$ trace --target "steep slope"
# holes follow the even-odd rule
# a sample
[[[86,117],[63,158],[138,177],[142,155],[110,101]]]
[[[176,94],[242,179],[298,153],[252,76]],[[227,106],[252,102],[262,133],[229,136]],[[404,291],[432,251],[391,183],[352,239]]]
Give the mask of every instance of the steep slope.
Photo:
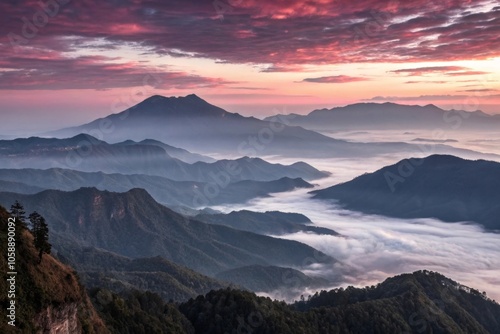
[[[500,163],[481,160],[473,161],[465,160],[452,156],[435,155],[422,159],[405,159],[393,165],[385,167],[373,173],[362,175],[348,182],[325,189],[313,192],[318,199],[335,199],[346,208],[371,213],[404,218],[422,218],[433,217],[447,222],[470,221],[478,223],[489,229],[500,230]]]
[[[0,289],[4,292],[0,296],[0,302],[4,315],[13,300],[16,311],[15,327],[9,326],[6,314],[0,323],[0,333],[108,333],[102,321],[97,314],[89,300],[84,288],[80,284],[74,271],[69,267],[61,263],[49,255],[44,255],[40,264],[38,264],[38,253],[33,244],[33,236],[17,222],[15,231],[16,255],[13,269],[9,267],[5,256],[0,256],[0,267],[4,273],[4,278],[0,282]],[[0,242],[3,252],[7,253],[8,212],[0,206]],[[7,291],[12,290],[7,278],[14,276],[6,273],[12,271],[18,272],[15,276],[15,298],[9,298]]]
[[[437,127],[447,130],[456,130],[460,121],[460,130],[466,129],[473,130],[498,129],[500,125],[500,116],[491,116],[479,111],[471,112],[460,110],[444,110],[433,105],[420,106],[416,105],[405,105],[393,103],[359,103],[350,105],[328,109],[317,109],[306,115],[299,115],[295,114],[271,116],[289,124],[300,126],[317,131],[338,131],[367,130],[420,129],[433,129]]]
[[[267,212],[263,213],[244,210],[240,211],[234,211],[228,214],[199,214],[194,218],[206,223],[222,225],[245,231],[268,235],[281,235],[294,233],[302,231],[316,234],[339,235],[338,233],[330,229],[315,226],[311,226],[312,222],[306,217],[300,214],[277,212]]]
[[[162,147],[149,141],[144,141],[140,143],[116,144],[110,144],[88,135],[81,134],[71,138],[61,139],[30,137],[26,139],[0,140],[0,159],[0,168],[36,168],[40,169],[57,168],[70,169],[87,172],[96,172],[130,174],[142,174],[160,176],[179,181],[189,181],[208,182],[224,184],[244,180],[269,181],[278,179],[283,177],[313,179],[324,177],[329,173],[321,172],[306,163],[300,162],[287,166],[280,164],[271,164],[261,159],[244,157],[234,160],[222,160],[211,163],[201,162],[189,164],[169,156]]]
[[[309,188],[313,186],[301,179],[282,178],[274,181],[243,181],[219,185],[213,181],[209,183],[189,181],[174,181],[163,177],[157,176],[135,174],[131,175],[119,174],[108,174],[100,172],[83,172],[65,169],[54,168],[45,170],[33,169],[0,169],[0,191],[27,194],[32,194],[49,189],[68,191],[73,191],[83,187],[95,187],[99,189],[117,192],[124,192],[136,188],[142,188],[146,190],[153,196],[155,200],[163,204],[177,206],[181,205],[191,207],[195,206],[214,205],[228,203],[242,203],[257,197],[265,197],[272,193],[290,191],[296,188]],[[22,179],[23,183],[17,182]]]
[[[352,287],[317,293],[308,300],[291,305],[261,297],[257,297],[252,293],[229,289],[211,292],[181,305],[180,310],[192,323],[197,333],[210,334],[232,332],[237,330],[255,333],[288,333],[292,334],[341,333],[363,334],[368,333],[439,333],[445,334],[488,333],[492,334],[500,332],[500,305],[490,300],[478,291],[463,286],[439,274],[425,271],[393,277],[376,286],[361,289]]]
[[[87,288],[105,288],[118,293],[132,289],[155,292],[166,301],[172,300],[179,302],[204,294],[212,290],[226,287],[230,284],[206,276],[171,262],[159,256],[152,258],[139,258],[133,259],[92,247],[83,247],[59,236],[54,236],[52,241],[58,246],[58,258],[67,263],[77,270],[82,281]]]
[[[23,195],[8,193],[0,193],[0,203],[10,203],[17,199],[22,203],[28,211],[37,211],[45,217],[52,232],[68,238],[81,245],[97,247],[129,257],[153,257],[159,255],[167,259],[205,274],[211,274],[232,268],[255,264],[278,265],[300,267],[307,261],[330,263],[334,260],[310,247],[298,242],[273,238],[233,229],[223,226],[206,224],[182,216],[159,204],[143,189],[134,189],[125,193],[114,193],[93,188],[83,188],[73,192],[66,192],[49,190],[33,195]]]

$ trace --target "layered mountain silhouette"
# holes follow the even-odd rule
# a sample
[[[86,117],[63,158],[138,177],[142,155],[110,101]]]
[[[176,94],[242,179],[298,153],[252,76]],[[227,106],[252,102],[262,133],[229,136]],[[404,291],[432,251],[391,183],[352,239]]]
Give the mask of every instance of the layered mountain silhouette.
[[[260,234],[271,235],[282,235],[300,232],[305,232],[317,234],[334,235],[340,235],[331,229],[315,226],[313,226],[311,221],[304,215],[295,213],[273,212],[254,212],[246,210],[236,211],[226,214],[198,214],[195,218],[201,221],[212,224],[222,225],[241,230],[248,231]]]
[[[170,156],[161,145],[156,142],[146,141],[139,143],[127,143],[109,144],[89,135],[81,134],[74,137],[65,139],[43,138],[34,137],[9,141],[0,141],[0,159],[0,168],[36,168],[40,169],[57,168],[71,169],[88,172],[120,173],[125,174],[142,174],[166,177],[173,180],[226,183],[244,180],[269,181],[284,177],[297,178],[303,178],[309,180],[324,177],[329,173],[321,172],[306,163],[300,162],[287,166],[279,164],[272,164],[258,158],[245,157],[234,160],[220,160],[212,163],[200,162],[190,164]]]
[[[228,112],[207,102],[193,94],[183,97],[166,97],[155,95],[120,113],[110,115],[81,126],[64,129],[46,134],[62,138],[74,136],[83,133],[93,134],[97,132],[99,137],[109,142],[120,142],[128,140],[141,141],[147,139],[153,139],[196,152],[226,154],[233,156],[256,156],[273,155],[297,157],[335,157],[370,156],[398,152],[419,153],[421,149],[416,145],[398,142],[390,143],[356,143],[335,139],[298,126],[292,126],[292,120],[301,117],[294,115],[285,117],[281,115],[263,120]],[[434,153],[463,154],[476,154],[470,151],[457,149],[446,145],[436,145]]]
[[[231,282],[255,292],[271,292],[279,290],[290,294],[304,291],[306,288],[319,289],[333,284],[329,281],[322,278],[308,276],[301,272],[295,269],[272,266],[252,265],[238,268],[218,273],[215,277],[221,280]]]
[[[457,222],[462,221],[478,223],[491,230],[500,230],[500,163],[482,160],[472,161],[446,155],[434,155],[421,159],[405,159],[393,165],[385,167],[375,172],[362,175],[348,182],[325,189],[312,192],[315,198],[336,200],[347,209],[382,215],[405,218],[435,218],[448,222]]]
[[[205,162],[209,163],[217,161],[216,159],[203,155],[195,153],[190,152],[184,149],[171,146],[156,140],[146,139],[140,142],[136,142],[131,140],[127,140],[117,144],[124,145],[137,145],[137,144],[158,146],[165,150],[165,151],[169,156],[177,159],[187,163]]]
[[[25,195],[9,193],[0,193],[0,204],[8,205],[16,199],[24,204],[27,211],[37,211],[45,217],[52,233],[83,246],[97,247],[124,256],[134,258],[159,256],[207,275],[242,266],[258,264],[291,267],[301,267],[311,262],[326,263],[335,263],[334,259],[302,243],[270,237],[233,229],[225,226],[207,224],[185,217],[159,204],[144,189],[134,189],[124,193],[116,193],[89,188],[84,188],[71,192],[49,190],[33,195]]]
[[[163,177],[137,174],[130,175],[122,174],[108,174],[100,172],[83,172],[65,169],[53,168],[44,170],[38,169],[0,169],[0,191],[27,194],[34,194],[44,190],[52,189],[67,191],[72,191],[84,187],[95,187],[101,190],[107,190],[117,192],[124,192],[136,188],[144,188],[157,201],[165,205],[193,207],[231,203],[242,203],[257,197],[266,197],[273,193],[288,191],[298,188],[313,188],[311,184],[299,178],[293,179],[286,177],[272,181],[254,181],[248,180],[225,184],[216,183],[217,179],[212,180],[212,182],[174,181]]]
[[[444,110],[431,104],[423,106],[413,105],[405,105],[386,102],[388,103],[360,103],[328,109],[317,109],[306,115],[291,114],[287,115],[276,115],[265,119],[274,118],[291,125],[300,126],[313,130],[322,132],[362,130],[386,130],[409,129],[424,129],[433,130],[438,128],[444,130],[495,130],[500,126],[500,116],[486,114],[480,111],[469,112],[462,110]]]

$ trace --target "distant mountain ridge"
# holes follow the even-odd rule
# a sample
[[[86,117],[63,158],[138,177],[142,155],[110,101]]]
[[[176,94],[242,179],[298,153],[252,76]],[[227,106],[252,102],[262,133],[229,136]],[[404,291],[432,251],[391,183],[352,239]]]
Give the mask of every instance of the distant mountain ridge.
[[[178,159],[182,161],[190,164],[198,162],[202,162],[211,163],[216,161],[216,159],[203,155],[190,152],[184,149],[171,146],[156,140],[146,139],[140,142],[129,140],[122,142],[116,144],[121,145],[135,145],[140,144],[157,146],[163,148],[168,155],[174,158]]]
[[[73,136],[82,133],[99,133],[104,140],[115,143],[128,140],[141,141],[145,139],[152,139],[208,155],[214,153],[232,156],[249,156],[254,157],[272,155],[306,158],[310,157],[319,158],[332,157],[375,156],[381,154],[409,152],[415,154],[420,152],[418,145],[399,142],[357,143],[332,138],[306,128],[305,124],[300,124],[301,116],[296,115],[288,116],[280,115],[262,120],[252,117],[245,117],[235,113],[228,112],[205,101],[194,94],[183,97],[171,97],[153,96],[120,113],[111,115],[77,127],[63,129],[45,134],[61,138]],[[436,153],[462,154],[473,153],[444,145],[436,145]],[[321,120],[322,125],[331,124],[326,120]],[[368,120],[363,115],[362,119]]]
[[[415,105],[405,105],[387,102],[383,103],[368,103],[359,103],[328,109],[317,109],[306,115],[291,114],[287,115],[276,115],[266,118],[267,120],[273,117],[292,125],[301,126],[315,131],[326,132],[333,131],[372,130],[421,129],[432,129],[439,128],[444,130],[473,129],[479,130],[490,129],[498,129],[500,125],[500,115],[489,115],[480,111],[444,110],[432,104],[423,106]]]
[[[240,211],[233,211],[227,214],[198,214],[195,218],[206,223],[222,225],[238,229],[266,235],[283,235],[301,232],[339,236],[339,234],[333,230],[327,228],[315,226],[312,223],[306,216],[294,213],[272,212],[254,212],[246,210]]]
[[[332,199],[336,200],[347,209],[382,215],[405,218],[437,218],[447,222],[470,221],[478,223],[491,230],[500,230],[500,163],[482,160],[472,161],[448,155],[434,155],[421,159],[405,159],[393,165],[385,167],[375,172],[362,175],[350,181],[321,190],[313,191],[314,197],[320,199]]]
[[[0,168],[36,168],[40,169],[59,168],[72,169],[87,172],[96,172],[130,174],[142,174],[165,177],[177,181],[215,182],[222,183],[245,180],[270,181],[284,177],[297,178],[303,178],[308,180],[326,177],[328,173],[320,171],[305,163],[300,162],[287,166],[279,164],[271,164],[259,158],[244,157],[234,160],[221,160],[209,163],[199,161],[192,164],[186,163],[167,154],[160,142],[144,141],[140,143],[126,143],[110,144],[89,135],[80,134],[74,137],[62,139],[30,137],[26,139],[0,140]]]
[[[50,189],[66,191],[73,191],[83,187],[95,187],[101,190],[107,190],[117,192],[124,192],[136,188],[143,188],[160,203],[167,205],[193,207],[231,203],[242,203],[257,197],[266,197],[273,193],[289,191],[299,188],[312,188],[312,185],[300,178],[293,179],[286,177],[271,181],[241,181],[228,184],[224,186],[217,186],[217,193],[213,193],[215,180],[209,183],[189,181],[174,181],[163,177],[137,174],[130,175],[122,174],[108,174],[100,172],[83,172],[65,169],[52,168],[47,170],[33,169],[0,169],[0,191],[24,194],[33,194]],[[205,192],[205,187],[211,191],[211,193]]]

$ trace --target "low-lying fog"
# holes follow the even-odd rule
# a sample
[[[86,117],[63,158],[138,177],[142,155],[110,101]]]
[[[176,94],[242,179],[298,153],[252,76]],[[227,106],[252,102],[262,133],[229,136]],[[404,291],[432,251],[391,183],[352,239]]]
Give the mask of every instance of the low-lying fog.
[[[273,210],[302,213],[309,217],[316,225],[333,229],[346,237],[339,237],[298,233],[280,237],[306,243],[343,262],[333,268],[313,268],[305,274],[333,277],[334,273],[343,273],[343,280],[338,286],[356,285],[362,287],[380,282],[390,276],[422,269],[437,271],[463,284],[486,292],[491,299],[500,300],[500,234],[486,233],[478,225],[463,223],[444,223],[434,219],[400,219],[369,215],[343,210],[334,203],[312,199],[308,192],[312,189],[301,189],[292,192],[277,194],[270,198],[259,198],[245,204],[216,206],[212,208],[225,212],[236,210],[268,211]],[[392,164],[409,156],[399,155],[356,160],[352,159],[323,159],[316,161],[305,160],[319,169],[332,172],[332,176],[326,179],[317,181],[316,190],[349,180],[363,173],[374,171],[386,165]],[[265,159],[275,162],[293,162],[271,157]],[[283,295],[272,296],[285,299]],[[305,294],[312,293],[306,290]]]

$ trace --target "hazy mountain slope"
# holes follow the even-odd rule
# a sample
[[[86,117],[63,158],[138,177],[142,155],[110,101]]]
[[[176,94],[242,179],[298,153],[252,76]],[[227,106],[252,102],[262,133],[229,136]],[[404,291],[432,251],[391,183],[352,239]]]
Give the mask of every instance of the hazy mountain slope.
[[[300,231],[318,234],[338,235],[338,233],[330,229],[315,226],[311,226],[312,222],[306,217],[299,214],[276,212],[267,212],[263,213],[244,210],[242,211],[236,211],[226,214],[199,214],[194,218],[207,223],[228,226],[237,229],[267,235],[281,235],[295,233]]]
[[[187,163],[204,162],[210,163],[217,161],[211,157],[195,153],[190,152],[184,149],[171,146],[156,140],[146,139],[140,142],[136,142],[131,140],[127,140],[117,144],[126,145],[134,145],[138,144],[158,146],[165,150],[168,155],[172,157],[180,160]]]
[[[272,116],[266,119],[276,118],[291,125],[301,126],[316,131],[338,131],[367,130],[422,129],[428,129],[433,130],[437,128],[447,130],[492,130],[500,128],[500,116],[492,116],[479,111],[471,112],[460,110],[444,110],[433,105],[420,106],[416,105],[406,105],[391,103],[358,103],[350,105],[328,109],[317,109],[306,115],[278,115]]]
[[[32,185],[31,185],[21,182],[2,180],[4,179],[0,180],[0,192],[10,192],[26,194],[34,194],[44,190],[44,188]],[[11,178],[14,180],[23,180],[16,177]]]
[[[45,217],[51,231],[82,245],[97,247],[129,257],[153,257],[159,255],[167,259],[205,274],[211,274],[232,268],[255,264],[302,267],[305,259],[315,259],[322,256],[321,261],[330,262],[334,260],[310,247],[298,242],[273,238],[233,229],[223,226],[206,224],[182,216],[159,204],[143,189],[134,189],[124,193],[114,193],[93,188],[83,188],[73,192],[66,192],[50,190],[33,195],[23,195],[8,193],[0,193],[0,203],[11,203],[16,199],[23,203],[28,211],[37,211]]]
[[[83,247],[63,237],[57,235],[52,238],[58,249],[58,257],[63,261],[69,264],[77,270],[83,282],[87,288],[105,288],[118,293],[131,289],[135,289],[154,292],[161,296],[165,300],[183,301],[206,293],[211,290],[227,287],[229,284],[201,274],[160,257],[148,258],[139,258],[133,259],[92,247]]]
[[[50,255],[43,255],[42,261],[38,264],[38,252],[33,245],[33,236],[17,222],[15,234],[16,242],[15,272],[19,273],[15,277],[15,299],[8,299],[9,286],[7,280],[12,275],[7,275],[7,256],[0,256],[0,267],[4,273],[4,278],[0,282],[0,287],[3,292],[0,296],[0,303],[3,309],[2,313],[3,317],[0,326],[0,333],[35,333],[39,331],[46,333],[54,333],[65,330],[71,333],[108,333],[102,321],[98,316],[72,268],[64,265]],[[9,215],[4,208],[0,207],[0,242],[3,246],[7,246],[7,232]],[[15,300],[16,316],[15,323],[16,327],[8,326],[7,309],[11,300]],[[2,249],[7,251],[6,247]]]
[[[195,200],[195,206],[202,206],[210,204],[225,203],[240,203],[255,197],[267,197],[272,193],[278,193],[293,190],[299,188],[313,188],[314,186],[300,178],[293,179],[286,177],[276,180],[267,182],[257,181],[243,181],[232,183],[223,188],[220,188],[218,192],[212,193],[212,189],[205,188],[202,197],[199,193]]]
[[[298,128],[283,126],[279,123],[274,124],[228,112],[205,101],[193,94],[183,97],[173,97],[153,96],[126,110],[121,113],[110,115],[106,117],[78,127],[65,129],[50,133],[60,137],[72,136],[78,133],[88,132],[99,128],[99,124],[105,123],[112,124],[114,131],[103,134],[105,140],[115,142],[130,139],[138,141],[146,139],[153,139],[199,152],[228,152],[234,154],[239,151],[239,155],[254,155],[242,151],[255,151],[270,152],[283,149],[290,151],[286,146],[291,145],[297,148],[311,148],[315,145],[323,143],[334,143],[334,140],[311,131]],[[263,140],[258,139],[260,131]],[[251,137],[256,138],[252,142]],[[256,145],[250,144],[256,141]]]
[[[163,204],[177,206],[181,205],[189,207],[230,203],[242,203],[257,197],[265,197],[272,193],[290,191],[296,188],[311,188],[312,185],[300,179],[283,178],[273,181],[242,181],[229,184],[223,187],[217,185],[215,181],[208,183],[185,181],[174,181],[163,177],[137,174],[130,175],[120,174],[107,174],[100,172],[83,172],[65,169],[49,169],[45,170],[31,169],[0,169],[0,191],[17,193],[32,194],[49,189],[68,191],[76,190],[82,187],[95,187],[101,190],[107,190],[117,192],[124,192],[136,188],[142,188],[148,191],[155,200]],[[23,179],[24,184],[15,181]]]
[[[0,168],[35,168],[39,169],[60,168],[89,172],[96,172],[130,174],[142,174],[166,177],[178,181],[190,181],[209,182],[223,184],[244,180],[269,181],[278,179],[283,177],[313,179],[324,177],[329,173],[320,172],[306,163],[300,162],[287,166],[279,164],[271,164],[261,159],[244,157],[236,160],[222,160],[211,163],[200,162],[189,164],[169,156],[163,148],[155,144],[148,144],[148,142],[123,144],[110,144],[87,135],[81,134],[71,138],[61,139],[31,137],[26,139],[6,140],[0,140]]]
[[[257,297],[252,293],[235,290],[228,290],[213,291],[203,297],[188,301],[180,306],[181,312],[191,321],[197,333],[209,334],[230,332],[236,328],[244,329],[253,333],[295,333],[305,334],[328,333],[441,333],[452,334],[481,333],[498,333],[500,329],[500,305],[489,300],[477,290],[467,288],[437,273],[417,272],[390,278],[375,287],[361,289],[352,287],[322,292],[313,296],[310,300],[291,305],[261,297]]]
[[[289,293],[303,291],[307,288],[319,288],[328,286],[329,282],[326,279],[310,277],[295,269],[271,266],[252,265],[233,269],[219,273],[215,277],[221,280],[231,282],[255,292],[270,292],[278,290],[283,290]]]
[[[453,156],[433,155],[421,160],[415,159],[405,159],[393,165],[385,167],[373,173],[365,174],[345,183],[321,190],[314,191],[315,198],[338,200],[345,208],[371,213],[404,218],[420,218],[433,217],[447,222],[466,221],[476,222],[489,229],[500,229],[500,163],[481,160],[473,161],[461,159]]]

